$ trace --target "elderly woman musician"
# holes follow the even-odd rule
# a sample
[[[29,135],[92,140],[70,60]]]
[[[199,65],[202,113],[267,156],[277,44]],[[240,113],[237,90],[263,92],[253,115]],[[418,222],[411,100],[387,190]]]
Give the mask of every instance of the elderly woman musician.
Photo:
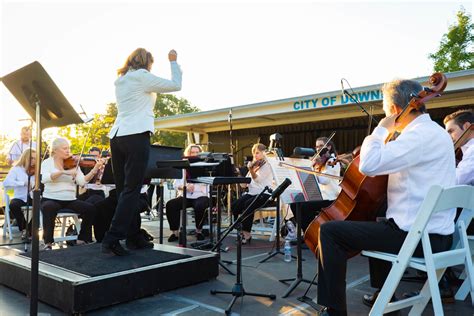
[[[207,184],[191,183],[186,183],[186,197],[187,207],[193,207],[195,214],[196,236],[197,241],[205,239],[202,233],[202,229],[205,211],[209,204]],[[168,239],[168,242],[178,241],[178,231],[181,211],[183,203],[183,197],[182,195],[184,182],[183,179],[175,180],[175,186],[179,193],[177,198],[169,200],[166,205],[166,213],[170,228],[172,233]],[[190,157],[197,156],[202,151],[200,146],[193,144],[187,146],[184,152],[184,157]]]
[[[41,208],[43,216],[43,235],[45,246],[44,250],[50,250],[54,241],[53,237],[55,220],[57,214],[60,209],[66,208],[81,215],[82,221],[81,230],[78,239],[77,244],[83,244],[92,242],[92,220],[96,211],[93,204],[76,199],[76,185],[84,186],[87,182],[91,180],[103,164],[103,160],[99,159],[90,172],[85,176],[77,166],[70,169],[66,168],[65,161],[71,157],[69,141],[64,138],[57,138],[52,142],[51,149],[51,156],[42,162],[41,167],[42,173],[42,177],[41,181],[44,185],[44,189],[41,204]]]
[[[269,198],[269,194],[264,194],[252,204],[255,199],[265,187],[271,187],[273,183],[273,176],[271,168],[265,157],[266,146],[260,143],[255,143],[252,148],[253,161],[249,162],[247,166],[249,170],[247,176],[251,177],[251,181],[248,185],[248,193],[243,194],[232,206],[233,215],[236,220],[239,214],[241,214],[251,205],[250,209],[248,211],[250,215],[246,215],[242,222],[242,244],[250,244],[251,240],[251,230],[253,222],[253,215],[256,209],[262,206]]]
[[[19,230],[21,231],[21,240],[27,240],[28,236],[26,221],[22,212],[21,207],[26,206],[27,204],[31,205],[31,198],[28,194],[35,182],[34,173],[34,169],[36,161],[35,158],[35,149],[25,149],[15,165],[8,173],[3,184],[6,187],[12,187],[14,191],[14,197],[10,202],[9,206],[12,213],[17,222]]]

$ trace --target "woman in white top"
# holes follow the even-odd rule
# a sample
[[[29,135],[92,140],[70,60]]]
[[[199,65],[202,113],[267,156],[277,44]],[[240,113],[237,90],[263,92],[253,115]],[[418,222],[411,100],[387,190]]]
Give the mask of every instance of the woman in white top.
[[[41,181],[44,185],[44,189],[41,203],[41,207],[43,218],[43,237],[45,245],[45,250],[50,250],[54,241],[54,226],[56,216],[59,210],[66,208],[81,215],[82,220],[81,229],[78,239],[77,244],[82,244],[92,242],[92,222],[96,210],[93,204],[84,201],[78,200],[76,196],[76,185],[84,186],[87,182],[91,180],[103,164],[103,160],[98,160],[93,169],[85,176],[79,168],[64,170],[64,160],[71,156],[69,141],[64,138],[57,138],[52,142],[50,158],[44,160],[41,166]]]
[[[270,195],[268,194],[264,194],[252,204],[255,199],[265,187],[271,187],[273,183],[273,176],[271,168],[265,157],[266,146],[260,143],[258,143],[253,145],[252,149],[253,161],[248,163],[249,172],[247,176],[251,177],[251,181],[248,185],[248,193],[243,194],[238,200],[233,203],[232,207],[232,211],[235,219],[247,209],[251,205],[246,216],[242,222],[242,244],[249,244],[251,240],[251,231],[253,220],[255,210],[262,206],[268,199]]]
[[[154,132],[154,114],[153,110],[156,99],[156,93],[161,93],[177,91],[181,90],[181,71],[177,62],[177,53],[173,49],[168,53],[171,69],[171,81],[154,75],[150,71],[154,61],[152,54],[143,48],[138,48],[128,57],[123,67],[118,70],[118,77],[115,83],[115,90],[118,113],[114,124],[109,134],[112,157],[112,164],[118,199],[117,207],[111,225],[102,242],[102,252],[118,255],[125,255],[129,254],[121,245],[119,241],[126,238],[127,247],[135,249],[153,248],[153,244],[145,239],[140,231],[140,215],[137,211],[140,195],[140,190],[143,184],[146,168],[148,164],[150,145],[150,134]]]
[[[205,209],[209,206],[208,187],[206,184],[194,183],[186,183],[186,207],[193,207],[195,215],[196,237],[197,240],[203,240],[204,238],[202,231],[204,221]],[[180,217],[183,204],[183,185],[184,183],[183,178],[175,181],[174,185],[178,192],[178,197],[174,199],[169,200],[166,205],[166,213],[170,228],[172,233],[168,239],[168,242],[178,241],[178,230],[180,222]],[[193,144],[187,146],[184,152],[184,157],[193,157],[198,155],[202,150],[200,146]]]
[[[22,206],[31,205],[31,197],[28,195],[35,182],[34,171],[33,169],[36,161],[35,156],[35,149],[25,149],[21,155],[19,160],[9,172],[4,181],[3,185],[6,187],[12,187],[14,190],[14,198],[11,200],[9,205],[11,212],[16,220],[20,231],[22,232],[21,237],[23,240],[28,238],[28,235],[26,227],[26,221],[21,209]],[[29,183],[30,187],[27,187]]]

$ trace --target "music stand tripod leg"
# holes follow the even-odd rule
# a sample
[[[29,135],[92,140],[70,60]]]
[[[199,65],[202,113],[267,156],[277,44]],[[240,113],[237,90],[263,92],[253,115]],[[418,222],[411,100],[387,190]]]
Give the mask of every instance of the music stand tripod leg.
[[[186,248],[187,242],[187,235],[186,237],[187,229],[187,215],[186,210],[187,206],[186,193],[187,195],[186,186],[186,180],[184,180],[183,185],[183,191],[182,189],[183,195],[183,200],[181,212],[181,225],[179,233],[179,246],[185,248]]]
[[[237,226],[237,259],[236,282],[231,291],[222,291],[212,290],[209,292],[213,295],[218,294],[228,294],[233,296],[232,300],[225,311],[226,315],[231,315],[231,310],[238,297],[248,296],[263,297],[269,298],[273,300],[276,299],[276,295],[272,294],[264,294],[260,293],[246,292],[243,286],[242,279],[242,268],[241,264],[242,256],[242,235],[241,237],[242,228],[241,221]]]
[[[163,244],[163,233],[164,207],[164,191],[163,182],[160,178],[160,180],[158,188],[159,195],[160,194],[158,207],[159,215],[160,226],[159,227],[159,243],[162,244]]]
[[[260,261],[259,262],[259,263],[263,263],[270,259],[271,258],[279,254],[285,255],[283,251],[281,251],[280,244],[280,225],[281,221],[280,214],[280,200],[279,196],[276,202],[276,235],[275,242],[276,244],[275,249],[273,252],[269,252],[267,257],[266,257]],[[291,256],[295,259],[297,258],[293,256]]]
[[[301,241],[302,243],[301,236],[301,211],[300,204],[296,202],[297,224],[297,274],[296,278],[284,279],[278,281],[285,283],[291,281],[293,281],[287,290],[283,295],[282,298],[288,297],[295,288],[302,282],[316,284],[312,281],[307,280],[303,278],[302,265],[302,256]]]

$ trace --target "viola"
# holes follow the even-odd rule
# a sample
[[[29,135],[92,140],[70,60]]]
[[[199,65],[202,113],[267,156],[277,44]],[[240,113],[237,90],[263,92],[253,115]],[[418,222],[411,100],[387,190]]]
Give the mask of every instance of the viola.
[[[328,207],[322,209],[320,213],[311,223],[306,230],[304,236],[305,242],[311,251],[317,254],[320,226],[326,222],[336,220],[367,221],[371,221],[375,220],[377,212],[386,199],[387,191],[388,175],[369,177],[359,172],[360,155],[357,155],[349,165],[341,183],[341,192],[333,203]],[[397,125],[397,131],[401,132],[405,126],[410,123],[410,117],[407,115],[414,109],[418,110],[422,106],[424,102],[439,95],[445,88],[447,84],[447,79],[442,73],[435,73],[430,78],[431,87],[423,90],[416,96],[412,98],[406,108],[397,117],[395,121],[401,125]],[[394,132],[387,138],[386,142],[392,139]],[[352,257],[358,253],[352,253]]]
[[[83,155],[81,156],[77,155],[73,155],[63,160],[63,168],[66,170],[72,169],[77,167],[78,166],[88,168],[92,168],[96,165],[96,160],[95,156],[91,155]]]

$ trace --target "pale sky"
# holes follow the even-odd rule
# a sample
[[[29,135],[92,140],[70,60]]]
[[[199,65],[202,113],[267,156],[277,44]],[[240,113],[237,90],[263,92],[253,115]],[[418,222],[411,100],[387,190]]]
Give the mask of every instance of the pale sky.
[[[89,115],[104,112],[106,104],[115,101],[113,82],[116,78],[116,71],[135,48],[143,47],[152,52],[156,59],[151,72],[169,79],[170,72],[167,54],[170,49],[177,49],[178,61],[183,70],[183,89],[176,95],[185,98],[203,111],[312,94],[340,89],[340,80],[343,76],[355,87],[381,83],[397,78],[410,78],[430,75],[433,67],[427,55],[436,51],[442,36],[455,21],[455,15],[462,5],[472,15],[472,1],[422,1],[415,3],[408,1],[223,1],[54,1],[23,1],[1,0],[1,22],[0,77],[36,60],[40,62],[78,113],[82,104]],[[26,123],[17,121],[28,116],[0,82],[0,134],[18,136],[20,127]]]

